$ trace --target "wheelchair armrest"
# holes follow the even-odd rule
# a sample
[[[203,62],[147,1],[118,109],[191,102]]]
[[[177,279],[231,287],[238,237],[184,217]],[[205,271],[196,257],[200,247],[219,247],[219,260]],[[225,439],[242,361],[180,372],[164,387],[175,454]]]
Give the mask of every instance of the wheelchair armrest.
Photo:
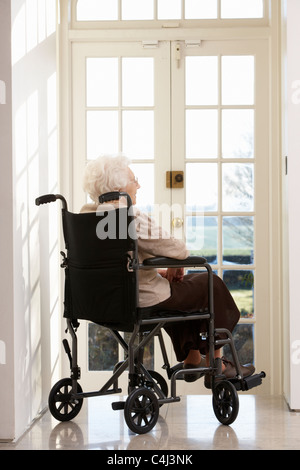
[[[172,258],[164,257],[157,257],[145,259],[140,267],[142,269],[176,267],[197,267],[202,266],[208,262],[205,258],[198,256],[189,256],[188,258],[181,260]]]

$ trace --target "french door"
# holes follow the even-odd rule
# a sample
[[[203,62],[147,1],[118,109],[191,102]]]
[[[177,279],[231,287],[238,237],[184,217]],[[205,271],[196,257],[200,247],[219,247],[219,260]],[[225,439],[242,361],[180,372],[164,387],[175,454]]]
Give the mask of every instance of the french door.
[[[73,183],[73,208],[76,212],[87,200],[81,189],[81,180],[86,161],[104,153],[114,154],[121,152],[131,158],[133,169],[141,185],[137,201],[138,206],[160,218],[160,222],[176,236],[184,237],[191,253],[205,256],[230,290],[241,312],[241,319],[235,330],[234,335],[241,362],[253,362],[258,369],[269,370],[269,335],[268,240],[268,206],[269,202],[268,169],[269,140],[268,135],[268,43],[263,40],[234,41],[157,41],[110,43],[73,43],[72,49]],[[79,357],[83,379],[93,386],[106,379],[107,372],[122,356],[122,352],[107,336],[104,330],[92,324],[80,326]],[[151,366],[159,371],[162,364],[159,351],[155,347],[149,353]],[[203,385],[179,384],[184,393],[204,393]],[[171,362],[176,363],[172,347],[168,345]],[[167,207],[171,217],[161,217]]]

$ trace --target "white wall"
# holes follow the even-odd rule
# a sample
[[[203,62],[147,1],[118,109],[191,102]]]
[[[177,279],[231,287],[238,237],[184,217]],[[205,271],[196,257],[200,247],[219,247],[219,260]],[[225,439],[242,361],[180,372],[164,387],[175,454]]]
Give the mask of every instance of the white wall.
[[[11,117],[11,65],[10,54],[11,50],[10,37],[10,1],[0,0],[0,78],[2,85],[2,89],[0,105],[0,199],[1,203],[0,218],[0,268],[1,272],[0,293],[0,375],[1,379],[0,396],[0,440],[13,435],[14,429],[14,402],[11,394],[14,386],[13,367],[14,362],[13,333],[13,268],[12,264],[13,250],[13,215],[12,180],[12,140]]]
[[[0,0],[0,14],[7,32],[3,47],[7,48],[11,35],[11,74],[12,86],[11,115],[7,118],[6,125],[12,137],[12,146],[6,143],[5,159],[1,156],[1,190],[2,195],[1,226],[1,251],[1,290],[6,290],[6,296],[1,292],[0,326],[6,323],[6,336],[2,339],[2,327],[0,339],[6,343],[6,365],[1,365],[0,410],[0,439],[17,439],[37,415],[46,406],[51,381],[57,381],[59,364],[58,357],[59,312],[58,297],[58,272],[59,268],[58,249],[57,207],[43,206],[39,209],[35,204],[35,198],[41,194],[58,191],[58,175],[56,83],[56,0]],[[4,138],[5,130],[1,124],[0,138]],[[2,410],[8,418],[5,423],[2,419]]]
[[[287,133],[288,129],[287,122],[287,107],[288,101],[287,78],[287,0],[282,0],[281,5],[282,12],[281,13],[281,82],[282,104],[282,154],[282,219],[282,284],[282,290],[283,294],[282,305],[282,324],[283,346],[283,358],[282,362],[283,368],[283,393],[289,403],[290,400],[290,337],[289,306],[289,237],[288,198],[288,174],[286,174],[286,158],[288,154],[288,142]]]
[[[300,4],[299,0],[287,0],[287,89],[286,97],[287,101],[286,105],[287,119],[286,147],[288,156],[288,168],[287,185],[289,233],[288,238],[289,250],[289,339],[288,337],[290,366],[289,382],[286,388],[287,392],[287,398],[290,408],[300,410],[300,300],[299,277],[300,253],[300,223],[299,200],[300,158],[300,134],[299,130],[300,120],[300,53],[299,49],[300,39],[300,30],[299,26],[300,14]]]

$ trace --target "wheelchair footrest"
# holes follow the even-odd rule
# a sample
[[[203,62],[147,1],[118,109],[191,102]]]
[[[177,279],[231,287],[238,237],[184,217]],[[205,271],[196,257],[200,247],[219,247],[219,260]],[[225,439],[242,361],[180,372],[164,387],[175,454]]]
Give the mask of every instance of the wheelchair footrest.
[[[125,402],[119,401],[117,402],[113,402],[111,405],[113,410],[124,410],[125,404]]]
[[[264,371],[259,374],[255,374],[251,376],[243,378],[242,380],[236,381],[232,381],[236,389],[239,391],[239,390],[246,391],[251,389],[262,384],[262,379],[267,376],[266,375]]]

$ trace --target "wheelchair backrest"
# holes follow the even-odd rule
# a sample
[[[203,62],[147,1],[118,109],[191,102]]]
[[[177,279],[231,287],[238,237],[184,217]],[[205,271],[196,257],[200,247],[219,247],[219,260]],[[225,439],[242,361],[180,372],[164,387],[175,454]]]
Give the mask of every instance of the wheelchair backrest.
[[[104,325],[116,330],[131,331],[136,319],[137,297],[138,286],[137,275],[138,260],[134,221],[134,217],[130,213],[130,208],[124,207],[115,210],[76,214],[62,209],[64,239],[67,251],[67,256],[64,264],[65,270],[65,306],[64,317],[74,319],[83,319]]]

